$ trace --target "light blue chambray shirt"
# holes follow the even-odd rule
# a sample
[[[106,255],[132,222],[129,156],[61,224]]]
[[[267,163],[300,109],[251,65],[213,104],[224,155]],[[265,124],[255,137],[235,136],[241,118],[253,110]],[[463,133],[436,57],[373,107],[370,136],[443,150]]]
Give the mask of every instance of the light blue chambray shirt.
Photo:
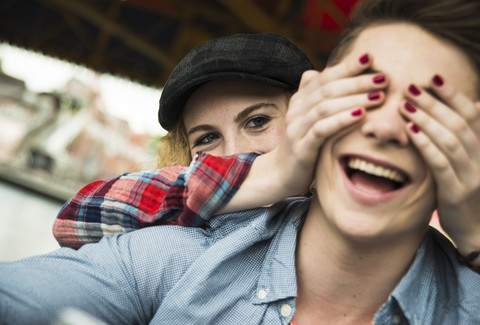
[[[0,263],[0,324],[49,324],[63,308],[72,306],[111,324],[288,324],[295,313],[296,279],[294,262],[297,233],[302,225],[310,200],[296,198],[284,201],[269,208],[255,209],[213,218],[205,229],[170,226],[152,227],[126,234],[103,239],[100,243],[87,245],[78,251],[65,248],[46,255],[37,256],[10,263]],[[480,324],[480,276],[457,262],[454,250],[447,240],[432,229],[420,248],[410,269],[375,316],[375,324]]]

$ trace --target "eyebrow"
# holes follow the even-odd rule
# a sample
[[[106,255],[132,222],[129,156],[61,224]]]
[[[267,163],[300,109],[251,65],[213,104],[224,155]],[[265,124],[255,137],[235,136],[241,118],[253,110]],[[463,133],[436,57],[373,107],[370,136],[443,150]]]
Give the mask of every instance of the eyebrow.
[[[204,124],[200,124],[202,125],[198,125],[192,128],[188,131],[187,136],[191,136],[193,133],[201,131],[209,131],[214,130],[214,127],[210,126],[212,125]]]
[[[237,123],[241,121],[247,117],[250,113],[261,108],[266,107],[272,107],[277,108],[277,105],[273,103],[265,102],[260,102],[262,103],[257,103],[253,105],[249,106],[241,112],[235,117],[234,122]]]
[[[278,108],[277,104],[266,102],[260,102],[262,103],[257,103],[247,107],[243,110],[234,118],[234,122],[237,123],[241,121],[254,111],[264,107],[271,107]],[[214,127],[208,124],[202,124],[196,126],[187,131],[187,136],[189,136],[196,132],[203,131],[211,131],[215,129]]]

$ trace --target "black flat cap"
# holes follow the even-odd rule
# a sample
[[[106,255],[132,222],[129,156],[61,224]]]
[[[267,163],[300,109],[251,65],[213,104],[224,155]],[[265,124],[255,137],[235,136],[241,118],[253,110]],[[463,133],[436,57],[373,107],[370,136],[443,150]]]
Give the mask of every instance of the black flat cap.
[[[313,65],[305,54],[294,44],[289,40],[281,35],[270,33],[262,33],[260,34],[239,34],[210,40],[200,45],[187,54],[174,69],[166,83],[161,95],[158,116],[160,124],[165,130],[171,130],[180,117],[184,106],[192,92],[203,84],[209,81],[228,78],[252,80],[288,90],[294,90],[298,88],[302,73],[307,70],[313,69]]]

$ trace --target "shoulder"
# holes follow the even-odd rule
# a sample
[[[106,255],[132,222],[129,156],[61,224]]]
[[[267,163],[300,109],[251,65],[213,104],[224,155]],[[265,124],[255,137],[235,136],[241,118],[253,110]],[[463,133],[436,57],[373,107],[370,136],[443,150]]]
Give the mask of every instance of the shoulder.
[[[298,227],[308,205],[309,201],[304,198],[293,198],[281,202],[267,208],[254,209],[216,216],[203,228],[175,226],[174,225],[150,227],[124,234],[119,234],[109,238],[105,238],[101,241],[109,241],[121,255],[125,255],[136,263],[141,264],[146,260],[153,263],[152,256],[164,266],[168,265],[167,261],[172,260],[190,262],[221,241],[237,240],[239,244],[264,240],[269,237],[273,237],[286,223],[293,223],[295,227]]]
[[[299,228],[303,222],[307,210],[311,200],[304,197],[290,197],[274,204],[268,207],[264,207],[245,210],[222,215],[217,215],[207,222],[207,226],[213,230],[218,237],[221,234],[227,235],[234,231],[238,232],[241,229],[247,228],[250,232],[257,234],[260,238],[265,239],[273,237],[277,232],[287,224],[291,223],[295,228]]]
[[[455,248],[445,236],[431,227],[427,232],[410,268],[392,293],[393,297],[397,300],[404,312],[411,322],[434,324],[480,324],[480,285],[480,275],[461,264],[457,258]]]
[[[180,261],[192,261],[206,249],[209,245],[210,239],[210,231],[201,228],[197,228],[165,225],[149,227],[124,234],[119,234],[111,237],[107,237],[103,240],[109,241],[112,248],[118,251],[119,255],[129,260],[134,267],[142,268],[147,264],[160,266],[159,270],[164,268],[170,266],[169,262],[176,258],[177,266]]]
[[[459,313],[475,311],[476,315],[480,309],[480,275],[459,261],[456,251],[452,243],[443,235],[434,229],[430,229],[429,232],[436,249],[435,256],[435,268],[438,275],[437,280],[437,285],[443,288],[442,293],[446,296],[442,300],[446,302],[450,305],[457,308]],[[480,322],[480,313],[477,317]]]

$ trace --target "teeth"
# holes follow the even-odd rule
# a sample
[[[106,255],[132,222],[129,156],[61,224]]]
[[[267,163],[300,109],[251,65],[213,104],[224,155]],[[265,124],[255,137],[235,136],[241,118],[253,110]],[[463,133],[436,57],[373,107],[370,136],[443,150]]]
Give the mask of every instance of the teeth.
[[[405,182],[405,177],[401,174],[394,170],[390,169],[380,166],[378,166],[370,162],[367,162],[358,158],[354,158],[349,160],[348,165],[349,168],[361,171],[375,176],[382,177],[401,183]]]

